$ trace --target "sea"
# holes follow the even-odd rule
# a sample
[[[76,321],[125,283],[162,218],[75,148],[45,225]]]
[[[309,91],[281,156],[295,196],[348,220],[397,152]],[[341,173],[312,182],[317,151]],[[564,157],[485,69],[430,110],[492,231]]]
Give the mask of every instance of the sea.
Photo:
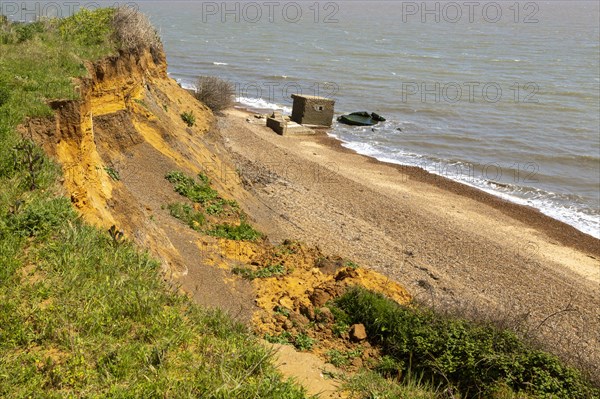
[[[519,204],[527,205],[600,239],[600,2],[590,1],[273,1],[141,1],[133,4],[148,15],[161,34],[167,56],[170,75],[186,87],[193,87],[199,75],[218,76],[234,84],[238,105],[262,112],[274,109],[291,112],[291,93],[318,95],[335,99],[336,116],[357,111],[377,112],[388,120],[373,127],[352,127],[335,122],[329,134],[359,153],[392,163],[417,166]]]

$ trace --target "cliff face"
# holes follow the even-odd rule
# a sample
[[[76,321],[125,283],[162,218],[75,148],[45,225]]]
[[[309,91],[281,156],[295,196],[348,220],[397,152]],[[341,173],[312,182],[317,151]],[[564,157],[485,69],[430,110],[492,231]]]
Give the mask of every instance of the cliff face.
[[[76,86],[81,99],[74,101],[58,100],[49,104],[55,111],[54,119],[30,120],[26,126],[29,135],[42,145],[46,152],[57,159],[63,168],[65,178],[64,184],[74,204],[88,221],[101,226],[116,224],[116,219],[109,207],[115,181],[109,175],[108,170],[114,169],[112,155],[144,141],[143,132],[135,129],[135,123],[141,119],[158,120],[149,108],[142,106],[149,101],[156,104],[160,102],[164,112],[174,102],[180,102],[185,93],[167,76],[165,55],[160,51],[145,50],[138,52],[123,52],[95,63],[85,64],[90,76],[79,80]],[[195,129],[199,134],[207,130],[212,114],[198,104],[195,110],[200,123]],[[189,98],[185,98],[187,103],[196,104]],[[171,97],[164,93],[171,92]]]
[[[234,180],[223,185],[217,171],[233,168],[219,154],[219,150],[205,140],[214,120],[212,112],[168,77],[166,60],[163,51],[144,50],[137,52],[126,52],[86,65],[88,76],[77,81],[75,89],[79,91],[80,100],[56,100],[49,105],[55,110],[54,118],[29,120],[22,128],[23,134],[34,139],[52,157],[62,166],[64,174],[63,186],[85,221],[104,228],[114,225],[124,230],[126,235],[164,260],[164,266],[175,275],[185,275],[188,268],[159,223],[151,223],[155,216],[155,210],[168,204],[169,198],[158,198],[163,191],[174,192],[164,179],[164,174],[175,169],[194,175],[202,171],[212,176],[217,187],[229,196],[241,188]],[[183,112],[192,112],[197,119],[193,127],[187,126],[180,117]]]
[[[407,301],[410,296],[401,286],[374,272],[364,269],[343,275],[335,274],[344,262],[341,258],[321,270],[317,260],[325,257],[319,250],[299,247],[298,254],[285,259],[295,266],[294,271],[284,278],[262,284],[260,289],[253,290],[250,282],[232,277],[231,270],[240,265],[260,264],[265,267],[279,262],[273,256],[279,250],[268,241],[237,241],[200,234],[170,215],[166,205],[185,201],[164,178],[169,171],[178,170],[192,176],[202,172],[210,177],[212,186],[225,198],[235,199],[246,213],[268,221],[276,217],[270,207],[264,205],[251,190],[246,190],[238,172],[238,167],[248,168],[242,174],[248,185],[258,184],[269,176],[268,171],[246,162],[239,165],[220,140],[211,130],[216,121],[212,113],[189,93],[167,76],[164,54],[144,51],[137,53],[123,53],[86,66],[90,75],[79,81],[80,101],[53,101],[54,118],[28,121],[25,131],[60,163],[64,172],[63,184],[74,205],[86,221],[106,229],[112,225],[123,230],[126,236],[162,260],[165,273],[203,305],[227,310],[244,320],[249,320],[253,314],[259,332],[278,332],[279,325],[271,320],[273,306],[282,302],[295,311],[302,306],[312,306],[309,297],[317,290],[331,296],[338,295],[349,283],[358,284],[382,292],[402,302]],[[190,128],[181,118],[182,112],[194,112],[196,124]],[[270,223],[257,223],[258,230],[268,229]]]

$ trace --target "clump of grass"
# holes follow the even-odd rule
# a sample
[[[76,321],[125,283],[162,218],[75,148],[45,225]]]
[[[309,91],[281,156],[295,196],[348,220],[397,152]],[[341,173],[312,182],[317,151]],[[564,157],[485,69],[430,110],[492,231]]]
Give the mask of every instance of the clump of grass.
[[[260,269],[256,271],[252,269],[243,267],[237,267],[232,269],[232,273],[239,275],[244,278],[249,280],[253,280],[259,278],[268,278],[278,276],[282,276],[288,273],[288,271],[284,266],[280,264],[272,265]],[[289,316],[289,310],[288,313]]]
[[[284,345],[289,344],[293,341],[293,337],[290,332],[285,331],[278,335],[264,334],[264,339],[268,342],[275,344],[279,344]]]
[[[206,222],[204,214],[202,212],[194,210],[189,204],[178,203],[174,203],[167,206],[167,207],[171,215],[176,218],[179,219],[185,223],[191,228],[195,230],[200,231]]]
[[[307,351],[311,350],[315,342],[315,340],[306,334],[302,333],[301,333],[294,337],[293,344],[297,349],[303,351]]]
[[[115,181],[119,181],[120,179],[120,175],[118,171],[111,167],[107,166],[103,168],[105,171],[111,179]]]
[[[218,198],[219,196],[217,191],[210,186],[210,180],[205,174],[199,174],[197,180],[184,174],[185,173],[174,171],[176,172],[171,172],[166,175],[166,179],[170,182],[174,184],[174,188],[176,192],[194,202],[201,204],[206,204]]]
[[[196,118],[193,112],[185,112],[180,115],[182,120],[186,123],[188,127],[191,127],[195,125]]]
[[[198,78],[196,86],[195,97],[200,101],[207,105],[213,112],[219,112],[224,110],[233,106],[234,88],[231,83],[215,76],[202,76]]]
[[[276,314],[280,314],[286,317],[289,317],[290,315],[290,310],[284,307],[277,305],[274,310],[274,311]]]
[[[375,372],[366,370],[346,378],[341,389],[351,393],[351,397],[375,399],[427,399],[450,398],[458,398],[460,397],[448,393],[444,393],[441,389],[437,389],[432,386],[421,378],[409,376],[401,381],[388,379]]]
[[[514,333],[488,325],[480,325],[460,319],[436,314],[432,311],[416,307],[403,307],[379,294],[355,287],[334,302],[345,314],[350,323],[363,323],[374,343],[381,345],[384,353],[395,360],[403,373],[407,372],[410,364],[411,370],[424,376],[435,383],[460,392],[468,398],[490,395],[494,388],[501,384],[518,394],[563,398],[587,398],[599,395],[600,391],[587,382],[578,371],[561,363],[559,359],[553,355],[531,348]]]
[[[210,230],[206,231],[207,234],[213,236],[232,240],[247,241],[255,241],[262,238],[262,233],[258,232],[250,225],[247,222],[243,221],[238,225],[233,225],[228,223],[218,224],[214,225]]]
[[[311,350],[315,342],[315,340],[309,336],[303,333],[298,334],[295,336],[288,331],[284,331],[278,335],[265,334],[264,338],[267,342],[284,345],[289,344],[293,345],[297,349],[303,351],[307,351]]]
[[[220,215],[225,212],[225,208],[228,207],[234,210],[238,210],[239,206],[235,200],[226,200],[221,198],[217,198],[208,205],[206,207],[206,212],[211,215]]]
[[[359,265],[352,261],[347,260],[349,261],[344,262],[344,267],[347,267],[355,270],[359,268]]]
[[[207,214],[217,216],[227,212],[227,216],[232,216],[238,218],[239,223],[216,223],[206,227],[203,231],[207,234],[212,236],[234,240],[256,241],[264,236],[253,228],[245,220],[245,215],[239,211],[239,206],[236,201],[230,200],[226,200],[220,197],[218,192],[211,187],[211,181],[205,174],[200,173],[197,180],[179,171],[174,171],[167,174],[165,178],[174,185],[175,191],[181,195],[202,206]]]
[[[351,359],[353,359],[361,356],[362,352],[362,348],[356,348],[348,351],[342,351],[335,349],[329,350],[326,354],[329,363],[339,368],[349,366]]]

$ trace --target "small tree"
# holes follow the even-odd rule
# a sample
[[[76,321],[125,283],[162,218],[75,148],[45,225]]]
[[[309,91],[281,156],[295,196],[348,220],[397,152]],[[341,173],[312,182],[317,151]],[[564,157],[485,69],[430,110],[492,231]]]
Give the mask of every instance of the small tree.
[[[199,76],[197,83],[197,88],[194,96],[200,101],[207,105],[213,112],[219,112],[232,106],[234,101],[234,88],[231,83],[215,76]]]

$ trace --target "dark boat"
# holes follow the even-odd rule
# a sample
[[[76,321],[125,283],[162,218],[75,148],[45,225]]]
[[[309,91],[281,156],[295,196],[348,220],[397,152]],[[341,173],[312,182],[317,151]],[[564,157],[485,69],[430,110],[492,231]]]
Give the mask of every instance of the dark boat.
[[[372,126],[377,124],[377,123],[385,121],[386,119],[375,113],[361,112],[355,112],[350,114],[340,116],[338,119],[339,122],[349,125],[358,126]]]

